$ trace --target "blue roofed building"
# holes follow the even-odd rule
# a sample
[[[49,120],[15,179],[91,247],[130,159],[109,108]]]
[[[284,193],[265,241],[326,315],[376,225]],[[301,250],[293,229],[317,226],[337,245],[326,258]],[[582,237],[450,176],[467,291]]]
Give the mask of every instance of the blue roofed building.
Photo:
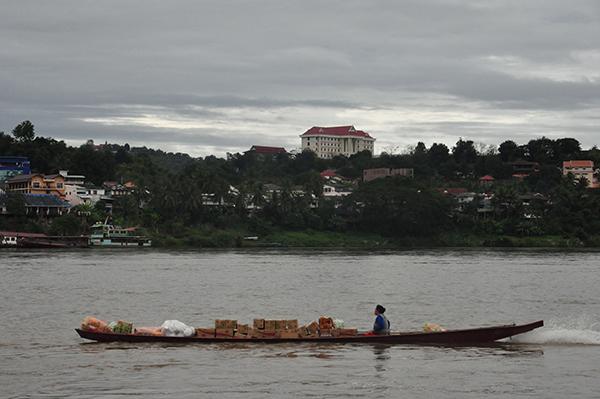
[[[26,216],[39,217],[48,217],[59,216],[65,213],[68,213],[71,206],[69,203],[52,194],[21,194],[24,203],[25,213]],[[7,204],[8,196],[12,193],[4,194],[0,193],[0,214],[6,215],[10,214]]]
[[[14,176],[23,174],[27,175],[31,173],[30,162],[27,157],[15,156],[0,156],[0,183],[4,183],[7,179]]]

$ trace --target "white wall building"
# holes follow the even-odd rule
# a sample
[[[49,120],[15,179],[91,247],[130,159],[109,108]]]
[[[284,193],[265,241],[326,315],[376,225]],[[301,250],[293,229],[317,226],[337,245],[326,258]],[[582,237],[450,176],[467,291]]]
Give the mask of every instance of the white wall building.
[[[570,173],[577,179],[585,178],[588,183],[588,187],[596,187],[596,182],[594,176],[594,165],[593,161],[589,160],[572,160],[568,161],[563,161],[563,175],[566,175]]]
[[[375,139],[366,132],[360,130],[356,130],[353,126],[338,126],[336,127],[313,127],[301,135],[301,147],[303,151],[308,149],[314,152],[320,158],[332,158],[338,155],[349,156],[368,149],[373,155],[374,149],[374,143]]]

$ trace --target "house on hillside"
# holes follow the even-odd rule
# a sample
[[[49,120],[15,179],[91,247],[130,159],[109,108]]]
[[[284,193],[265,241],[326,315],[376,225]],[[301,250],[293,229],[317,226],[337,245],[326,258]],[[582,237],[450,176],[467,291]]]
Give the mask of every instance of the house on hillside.
[[[0,156],[0,185],[2,185],[5,181],[11,177],[18,175],[27,175],[31,174],[30,162],[27,157],[13,156]]]
[[[57,196],[50,194],[36,194],[24,193],[23,198],[25,210],[25,214],[28,216],[47,216],[45,217],[59,216],[69,211],[71,205]],[[10,214],[7,208],[7,195],[5,194],[0,195],[0,210],[2,214],[6,215]]]
[[[493,176],[489,175],[486,175],[479,178],[479,185],[483,187],[491,187],[493,184],[495,180]]]
[[[568,161],[563,161],[563,175],[571,174],[577,179],[585,178],[587,180],[589,188],[594,188],[598,186],[598,184],[594,176],[594,165],[593,161],[589,160],[572,160]]]
[[[48,194],[53,195],[63,200],[65,199],[65,178],[59,174],[48,175],[38,174],[24,174],[11,177],[6,182],[5,192],[18,192],[24,194]]]
[[[244,154],[251,153],[264,156],[267,155],[287,154],[287,151],[283,147],[261,146],[257,145],[253,145],[247,152],[246,150]]]
[[[330,159],[338,155],[349,156],[365,150],[374,153],[374,143],[375,139],[368,133],[361,130],[357,130],[352,126],[319,127],[314,126],[301,135],[301,146],[302,150],[309,150],[313,152],[320,158]]]
[[[367,169],[363,170],[363,181],[366,182],[381,178],[398,176],[414,178],[414,168],[374,168],[372,169]]]

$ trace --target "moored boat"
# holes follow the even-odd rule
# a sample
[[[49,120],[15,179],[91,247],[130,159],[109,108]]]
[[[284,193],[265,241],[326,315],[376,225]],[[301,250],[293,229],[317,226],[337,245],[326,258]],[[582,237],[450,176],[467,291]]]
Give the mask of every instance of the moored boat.
[[[514,324],[467,329],[430,332],[395,332],[388,335],[369,335],[341,336],[337,337],[331,336],[288,338],[261,338],[239,337],[182,337],[110,333],[90,331],[75,329],[79,336],[85,339],[101,342],[131,342],[135,343],[148,342],[193,343],[287,343],[300,343],[304,342],[317,343],[358,343],[377,344],[450,345],[469,345],[490,343],[530,331],[543,326],[543,319],[532,323],[518,325]]]
[[[125,247],[151,247],[151,241],[148,237],[136,234],[136,227],[124,228],[112,225],[106,221],[103,223],[99,222],[91,226],[91,234],[89,240],[91,246]]]

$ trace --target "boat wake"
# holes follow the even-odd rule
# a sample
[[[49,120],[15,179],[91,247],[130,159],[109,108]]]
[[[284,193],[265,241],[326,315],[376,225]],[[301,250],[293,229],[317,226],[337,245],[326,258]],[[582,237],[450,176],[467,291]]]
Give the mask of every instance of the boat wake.
[[[545,327],[512,338],[510,342],[517,343],[535,344],[558,345],[600,345],[600,330],[599,332],[600,323],[587,323],[580,321],[567,323],[550,321]]]

